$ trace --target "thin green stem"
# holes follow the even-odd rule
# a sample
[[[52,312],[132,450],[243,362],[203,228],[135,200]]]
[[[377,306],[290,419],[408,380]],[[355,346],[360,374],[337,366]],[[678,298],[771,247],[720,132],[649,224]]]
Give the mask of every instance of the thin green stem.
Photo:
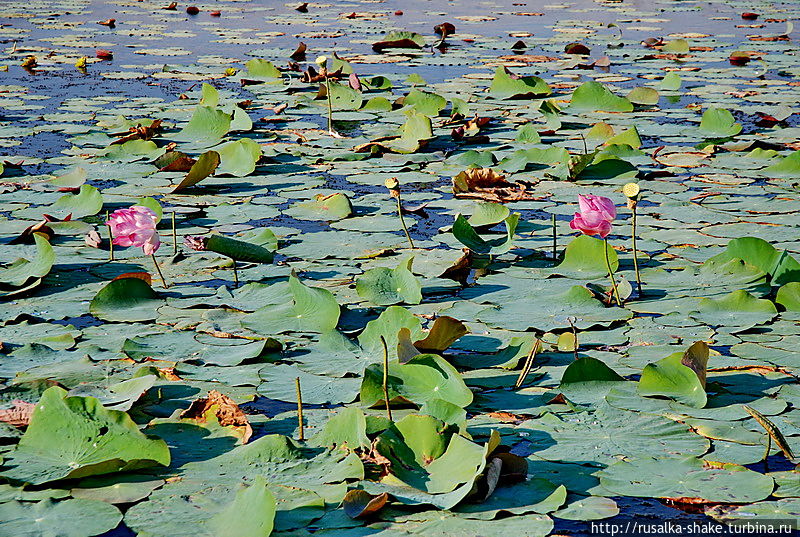
[[[552,227],[552,249],[553,265],[555,266],[557,263],[557,236],[556,215],[554,214],[551,215]]]
[[[765,473],[769,472],[768,462],[768,458],[771,450],[771,435],[767,433],[767,441],[766,450],[763,459],[765,469]]]
[[[325,78],[327,99],[328,113],[328,132],[331,133],[333,132],[332,117],[332,104],[331,91],[330,80],[327,74],[327,71],[325,71]]]
[[[176,228],[176,215],[175,211],[172,211],[171,218],[172,233],[173,247],[173,256],[177,255],[178,249],[177,237]]]
[[[304,432],[303,405],[300,382],[300,378],[296,376],[295,381],[297,404],[297,412],[299,432],[299,441],[305,441]]]
[[[389,366],[388,355],[388,348],[384,336],[380,336],[383,349],[383,374],[382,385],[385,404],[388,418],[391,423],[393,421],[388,390],[388,370]]]
[[[396,195],[398,213],[401,224],[411,249],[415,249],[414,244],[404,220],[400,196],[398,191],[397,197]]]
[[[169,287],[164,277],[160,267],[157,261],[154,252],[151,256],[155,267],[162,282],[162,284],[165,289]]]
[[[239,288],[239,280],[238,276],[237,263],[235,259],[232,259],[232,264],[234,279],[235,288]]]
[[[108,231],[109,239],[109,260],[114,262],[114,251],[113,236],[110,224],[109,226],[107,223],[106,226]],[[106,211],[106,223],[109,219],[109,213],[110,212]]]
[[[632,240],[633,258],[637,288],[638,297],[642,297],[642,286],[639,269],[637,243],[637,217],[636,206],[634,205],[632,209]]]
[[[607,238],[604,238],[604,251],[606,263],[615,299],[618,306],[622,306],[614,276],[614,271],[612,270],[608,253],[609,246]]]

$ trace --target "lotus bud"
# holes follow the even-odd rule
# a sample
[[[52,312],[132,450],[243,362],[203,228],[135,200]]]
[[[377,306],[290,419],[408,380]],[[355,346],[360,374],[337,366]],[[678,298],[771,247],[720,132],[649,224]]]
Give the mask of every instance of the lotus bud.
[[[633,210],[637,205],[639,199],[640,189],[639,185],[636,183],[626,183],[623,188],[623,193],[627,199],[627,205],[628,209]]]
[[[385,185],[389,192],[392,197],[399,197],[400,193],[399,185],[399,181],[394,177],[385,180]]]

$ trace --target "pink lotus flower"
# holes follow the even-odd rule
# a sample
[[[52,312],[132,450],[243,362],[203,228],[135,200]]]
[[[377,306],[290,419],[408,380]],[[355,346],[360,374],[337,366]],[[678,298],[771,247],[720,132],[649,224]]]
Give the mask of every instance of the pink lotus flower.
[[[613,201],[606,197],[590,195],[579,195],[579,200],[580,212],[574,214],[574,218],[570,223],[571,228],[577,230],[586,235],[598,235],[605,240],[612,228],[612,222],[616,217],[616,210]]]
[[[113,244],[125,247],[132,246],[141,247],[145,255],[152,255],[157,251],[160,245],[160,240],[156,229],[157,217],[155,212],[148,208],[141,206],[133,206],[126,209],[120,209],[113,212],[106,223],[110,228],[113,239]]]

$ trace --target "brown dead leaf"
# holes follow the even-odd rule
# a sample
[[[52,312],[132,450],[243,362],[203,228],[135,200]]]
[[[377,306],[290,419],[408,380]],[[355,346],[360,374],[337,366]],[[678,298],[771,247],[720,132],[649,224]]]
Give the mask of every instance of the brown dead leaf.
[[[129,279],[127,278],[139,279],[145,282],[149,285],[153,284],[152,283],[152,276],[147,272],[130,272],[119,275],[112,280]]]
[[[385,505],[389,498],[388,493],[384,492],[378,495],[372,495],[363,490],[355,489],[347,492],[342,502],[342,506],[346,514],[353,519],[362,518],[366,518],[380,511]]]
[[[487,413],[488,416],[496,419],[503,423],[519,423],[528,419],[526,416],[515,414],[509,412],[501,411]]]
[[[201,423],[207,422],[210,413],[215,416],[220,425],[233,428],[237,436],[241,438],[242,444],[246,444],[252,435],[252,429],[245,414],[231,398],[215,390],[211,390],[205,398],[196,399],[186,410],[181,413],[181,418],[195,420]]]
[[[149,126],[145,125],[146,126],[139,125],[129,128],[128,132],[117,133],[111,135],[119,138],[111,143],[110,145],[121,144],[136,139],[149,140],[155,136],[161,129],[162,120],[153,120]]]
[[[18,428],[25,427],[29,424],[30,420],[36,405],[33,403],[26,402],[21,400],[12,400],[13,408],[4,409],[0,409],[0,421],[7,423],[10,425]]]
[[[70,212],[63,220],[47,214],[43,214],[43,220],[26,228],[20,235],[9,241],[9,244],[33,243],[33,234],[38,233],[44,236],[50,242],[56,234],[47,224],[57,222],[66,222],[71,220],[72,215]]]
[[[290,56],[291,59],[298,62],[306,60],[306,55],[307,47],[304,42],[300,42],[294,52]]]
[[[512,201],[538,199],[527,191],[527,185],[519,182],[512,183],[507,181],[504,176],[489,168],[471,168],[461,172],[452,179],[453,191],[456,198],[469,199],[480,199],[502,203]]]

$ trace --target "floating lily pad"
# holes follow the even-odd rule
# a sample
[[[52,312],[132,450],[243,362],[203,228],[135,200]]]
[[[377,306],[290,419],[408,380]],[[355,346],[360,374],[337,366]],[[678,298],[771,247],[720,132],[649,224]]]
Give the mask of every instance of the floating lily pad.
[[[169,450],[163,440],[145,436],[125,412],[105,409],[96,399],[89,397],[68,397],[66,391],[58,387],[52,387],[43,394],[34,411],[31,422],[16,448],[6,462],[2,475],[11,480],[34,484],[40,484],[63,478],[75,478],[160,465],[168,465],[170,460]]]

